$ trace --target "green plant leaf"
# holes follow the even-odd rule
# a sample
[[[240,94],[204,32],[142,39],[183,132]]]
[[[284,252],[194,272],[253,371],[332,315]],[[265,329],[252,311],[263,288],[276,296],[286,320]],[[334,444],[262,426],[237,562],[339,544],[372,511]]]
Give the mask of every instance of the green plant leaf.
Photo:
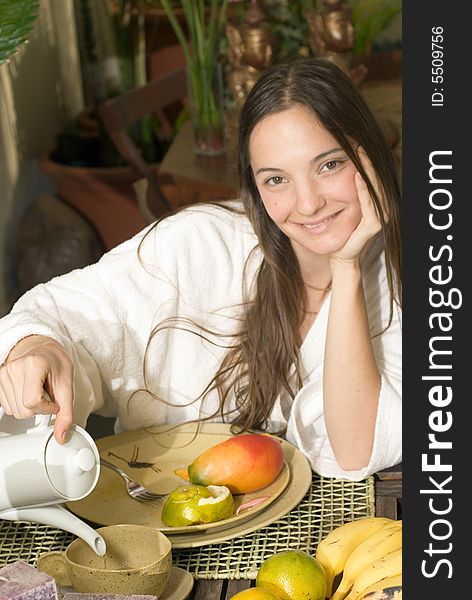
[[[182,29],[177,19],[172,5],[169,0],[161,0],[162,5],[166,13],[170,23],[175,33],[181,47],[184,53],[187,63],[191,63],[191,57],[189,47],[186,38]]]
[[[0,0],[0,64],[3,63],[15,53],[18,48],[26,42],[33,28],[36,19],[39,7],[39,0]]]
[[[392,21],[402,10],[402,0],[350,0],[350,4],[352,12],[352,20],[355,31],[354,53],[357,55],[363,54],[381,33],[389,26]]]
[[[220,75],[217,71],[219,43],[225,19],[225,13],[228,0],[180,0],[174,4],[169,0],[161,0],[162,5],[186,57],[188,79],[189,85],[189,93],[194,121],[198,124],[198,130],[207,133],[208,129],[221,130],[223,126],[221,112],[217,109],[219,102],[219,96],[215,97],[214,83],[222,82]],[[177,8],[182,10],[188,33],[188,41],[177,18],[176,13]]]

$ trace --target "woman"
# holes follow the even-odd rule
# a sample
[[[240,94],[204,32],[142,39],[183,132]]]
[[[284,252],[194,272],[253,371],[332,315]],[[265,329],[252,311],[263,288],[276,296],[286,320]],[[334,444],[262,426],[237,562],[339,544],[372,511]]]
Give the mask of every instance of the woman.
[[[105,255],[97,264],[52,280],[26,293],[0,324],[0,401],[6,412],[22,419],[37,413],[56,413],[55,436],[62,442],[73,421],[83,425],[91,412],[117,417],[115,431],[196,419],[229,420],[240,430],[256,429],[285,430],[287,439],[297,445],[320,475],[357,479],[401,461],[401,263],[400,196],[392,155],[378,127],[355,87],[340,69],[324,59],[300,59],[266,70],[250,93],[240,115],[239,166],[243,215],[236,202],[226,206],[198,205],[172,215]],[[45,389],[52,401],[43,398]]]

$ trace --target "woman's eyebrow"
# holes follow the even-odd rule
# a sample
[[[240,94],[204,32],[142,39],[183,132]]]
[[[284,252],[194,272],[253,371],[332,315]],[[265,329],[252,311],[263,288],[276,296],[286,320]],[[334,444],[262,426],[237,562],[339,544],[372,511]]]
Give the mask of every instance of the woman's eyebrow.
[[[325,157],[337,152],[342,151],[342,147],[335,147],[316,156],[310,162],[317,162]],[[270,171],[271,172],[279,172],[283,169],[276,167],[262,167],[257,170],[255,174],[256,176],[261,173]]]
[[[258,169],[255,174],[256,175],[257,175],[263,172],[273,171],[278,172],[282,171],[282,169],[275,167],[264,167],[259,169]]]
[[[343,150],[342,149],[341,147],[336,147],[320,154],[313,158],[311,162],[316,162],[324,158],[329,155]]]

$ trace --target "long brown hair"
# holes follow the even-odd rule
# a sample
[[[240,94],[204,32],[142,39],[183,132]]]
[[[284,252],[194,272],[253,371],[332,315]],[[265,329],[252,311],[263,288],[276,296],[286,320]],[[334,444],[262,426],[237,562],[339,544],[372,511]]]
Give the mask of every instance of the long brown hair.
[[[401,304],[401,207],[400,190],[393,155],[377,123],[358,90],[341,70],[326,59],[308,58],[294,60],[268,68],[253,87],[241,111],[239,127],[239,160],[240,196],[247,216],[255,232],[262,255],[262,261],[257,273],[253,297],[244,298],[240,325],[214,378],[200,397],[204,399],[211,391],[218,390],[220,410],[209,418],[231,414],[231,420],[236,430],[264,429],[277,397],[283,391],[293,398],[301,386],[298,330],[301,316],[301,299],[305,296],[298,262],[288,238],[269,217],[260,198],[251,167],[249,141],[255,126],[268,115],[299,105],[307,107],[338,142],[366,181],[381,222],[385,252],[387,276],[390,293],[390,321],[394,302]],[[358,144],[364,149],[376,172],[383,189],[383,203],[377,195],[355,151]],[[229,414],[225,406],[231,394],[235,410]]]

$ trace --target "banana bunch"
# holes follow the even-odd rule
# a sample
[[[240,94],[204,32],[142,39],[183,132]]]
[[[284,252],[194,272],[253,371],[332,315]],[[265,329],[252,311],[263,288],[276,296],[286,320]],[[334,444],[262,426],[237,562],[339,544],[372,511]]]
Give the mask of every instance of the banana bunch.
[[[333,600],[401,600],[402,596],[402,521],[377,517],[367,517],[346,523],[330,532],[318,545],[316,558],[324,567],[327,577],[327,597]]]

